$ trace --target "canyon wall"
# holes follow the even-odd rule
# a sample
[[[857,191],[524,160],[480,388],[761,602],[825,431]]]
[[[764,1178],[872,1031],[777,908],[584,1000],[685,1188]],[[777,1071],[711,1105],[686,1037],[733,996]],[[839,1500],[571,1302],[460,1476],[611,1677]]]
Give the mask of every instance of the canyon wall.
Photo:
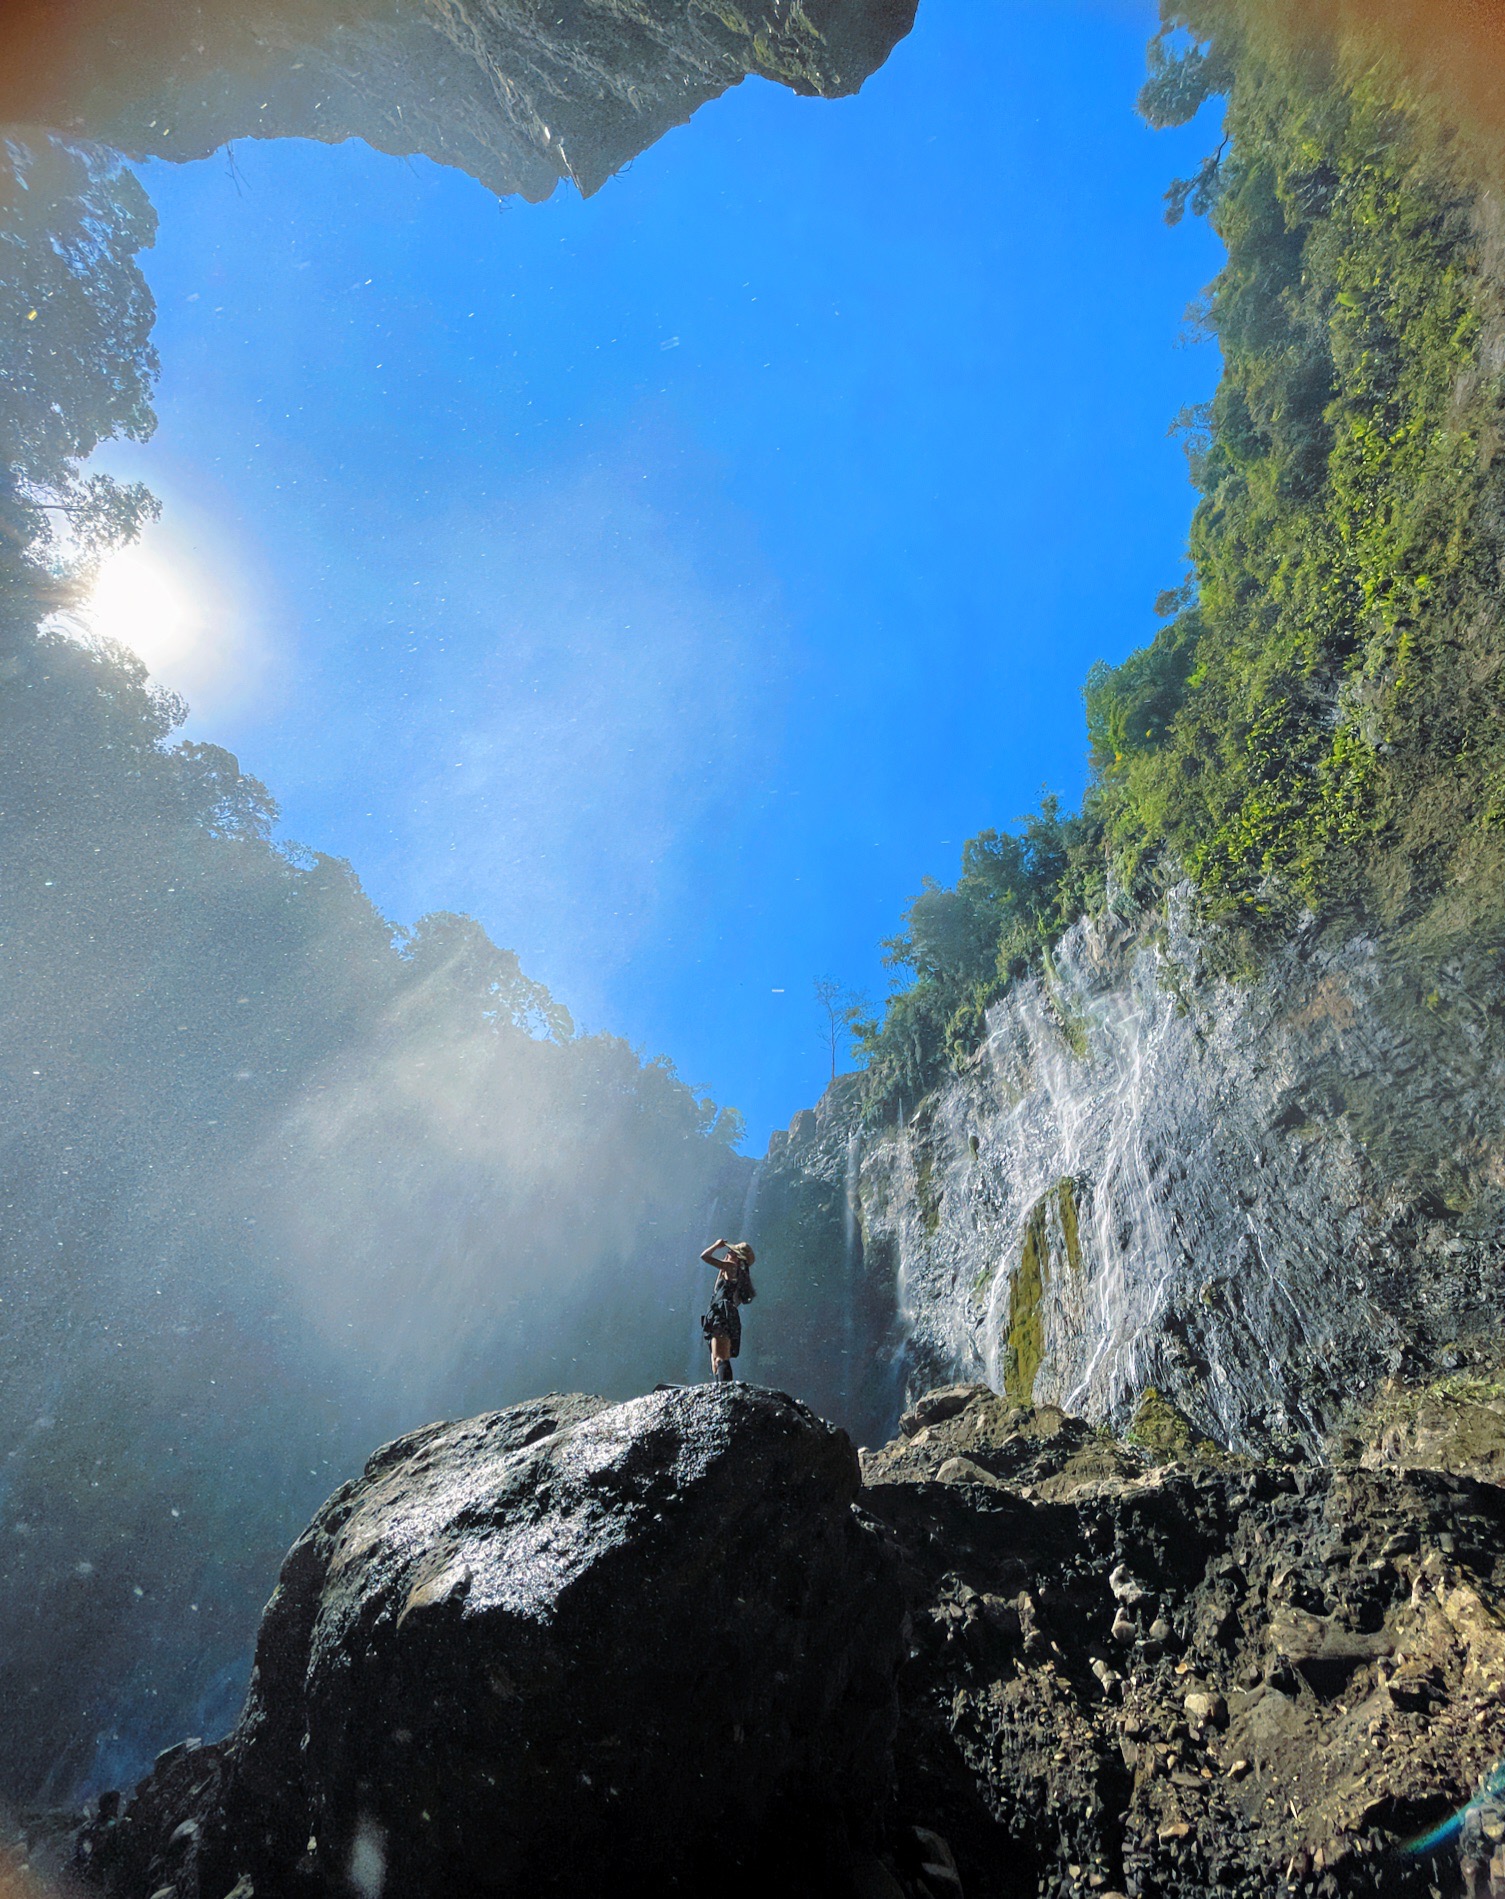
[[[901,1386],[913,1391],[950,1377],[980,1378],[1020,1402],[1053,1402],[1098,1422],[1127,1425],[1147,1388],[1176,1404],[1211,1438],[1234,1447],[1315,1452],[1394,1375],[1406,1380],[1461,1368],[1493,1346],[1505,1291],[1505,1137],[1500,1114],[1505,1065],[1498,959],[1482,951],[1416,979],[1376,940],[1296,935],[1251,975],[1220,975],[1178,892],[1151,922],[1082,921],[1062,940],[1042,977],[1021,982],[989,1013],[987,1039],[969,1066],[925,1099],[904,1126],[863,1127],[856,1078],[847,1078],[773,1148],[760,1171],[752,1236],[784,1246],[784,1272],[811,1281],[840,1257],[863,1292],[844,1304],[865,1329],[851,1349],[865,1376],[857,1411],[892,1412]]]

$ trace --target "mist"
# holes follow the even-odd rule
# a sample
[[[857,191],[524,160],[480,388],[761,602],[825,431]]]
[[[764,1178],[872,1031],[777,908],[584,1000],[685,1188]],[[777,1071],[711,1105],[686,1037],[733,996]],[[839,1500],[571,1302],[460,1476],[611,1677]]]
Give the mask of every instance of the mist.
[[[47,310],[34,397],[14,396],[5,441],[7,546],[0,630],[0,839],[7,871],[0,906],[0,1174],[5,1540],[0,1547],[0,1601],[10,1635],[0,1662],[0,1794],[58,1799],[124,1779],[183,1730],[217,1732],[238,1705],[257,1614],[284,1548],[311,1509],[382,1440],[433,1417],[474,1412],[557,1386],[622,1395],[686,1374],[705,1272],[695,1257],[724,1207],[739,1206],[750,1165],[735,1152],[742,1123],[616,1037],[578,1034],[566,1009],[470,919],[438,912],[403,930],[380,915],[349,865],[281,838],[275,799],[219,747],[177,737],[186,709],[127,651],[91,636],[85,614],[90,549],[51,530],[46,492],[67,496],[71,521],[149,510],[147,497],[79,472],[82,459],[123,410],[149,433],[149,303],[129,238],[149,231],[139,187],[109,159],[10,146],[10,164],[32,214],[3,252],[7,303]],[[126,328],[126,347],[57,356],[58,340]],[[66,185],[39,217],[34,189],[52,166]],[[110,218],[132,227],[100,256]]]

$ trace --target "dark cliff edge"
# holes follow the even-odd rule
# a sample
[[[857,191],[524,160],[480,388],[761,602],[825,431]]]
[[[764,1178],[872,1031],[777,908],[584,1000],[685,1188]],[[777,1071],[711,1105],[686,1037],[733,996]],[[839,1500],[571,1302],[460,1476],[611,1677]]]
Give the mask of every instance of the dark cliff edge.
[[[468,172],[495,192],[540,201],[566,178],[588,194],[698,107],[753,74],[817,97],[855,93],[912,26],[916,0],[744,0],[739,6],[699,0],[565,0],[541,9],[522,0],[213,0],[84,0],[64,8],[24,0],[7,8],[0,30],[0,120],[105,143],[134,158],[193,159],[238,138],[306,137],[334,143],[353,136],[396,156],[424,155]]]
[[[1218,1452],[1162,1399],[1118,1439],[1050,1406],[1018,1406],[979,1384],[936,1389],[905,1413],[895,1441],[859,1461],[846,1437],[781,1393],[709,1386],[665,1390],[624,1404],[558,1396],[418,1432],[383,1450],[327,1504],[289,1554],[264,1619],[246,1711],[225,1742],[171,1748],[129,1800],[108,1794],[73,1839],[75,1873],[117,1899],[269,1899],[269,1895],[653,1892],[766,1891],[876,1899],[1157,1899],[1183,1895],[1505,1892],[1505,1814],[1496,1754],[1505,1652],[1505,1388],[1434,1395],[1430,1423],[1389,1410],[1330,1468],[1293,1467]]]

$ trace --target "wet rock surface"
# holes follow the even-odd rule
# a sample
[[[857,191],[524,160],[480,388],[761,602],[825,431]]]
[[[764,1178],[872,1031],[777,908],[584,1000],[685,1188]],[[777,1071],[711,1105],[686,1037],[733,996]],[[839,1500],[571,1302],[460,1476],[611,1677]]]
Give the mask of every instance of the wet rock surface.
[[[902,1679],[898,1802],[947,1836],[970,1899],[999,1895],[1314,1894],[1489,1890],[1502,1806],[1488,1779],[1505,1744],[1505,1490],[1454,1473],[1417,1468],[1289,1467],[1215,1454],[1168,1462],[1154,1449],[1115,1441],[1051,1407],[1020,1407],[976,1385],[928,1395],[907,1414],[900,1439],[864,1459],[867,1507],[889,1527],[902,1554],[910,1649]],[[1427,1837],[1464,1809],[1461,1836]]]
[[[80,1839],[79,1862],[118,1899],[269,1899],[269,1895],[765,1891],[846,1899],[1148,1899],[1505,1894],[1505,1488],[1456,1470],[1360,1461],[1282,1464],[1216,1450],[1164,1398],[1139,1406],[1139,1437],[1118,1439],[1055,1406],[1024,1406],[976,1381],[922,1394],[891,1443],[857,1460],[846,1438],[785,1397],[745,1386],[678,1389],[622,1405],[556,1397],[400,1440],[332,1500],[290,1554],[265,1620],[246,1714],[226,1743],[172,1748],[127,1804],[108,1797]],[[1393,1391],[1374,1423],[1382,1437],[1411,1400]]]
[[[744,0],[737,6],[690,0],[566,0],[543,9],[520,0],[86,0],[64,8],[18,0],[0,26],[0,118],[108,143],[135,157],[197,158],[236,138],[292,136],[335,142],[354,136],[395,155],[424,155],[467,171],[494,190],[540,201],[567,178],[588,192],[711,98],[753,73],[821,97],[853,93],[912,26],[916,0]]]
[[[1150,1387],[1206,1437],[1260,1455],[1316,1454],[1331,1434],[1374,1405],[1392,1379],[1415,1388],[1494,1348],[1505,1303],[1505,1139],[1498,1107],[1505,1087],[1505,980],[1493,952],[1419,972],[1381,941],[1300,933],[1270,951],[1259,971],[1221,972],[1217,939],[1198,929],[1183,891],[1133,926],[1108,914],[1067,931],[1044,975],[1020,981],[988,1012],[986,1040],[971,1062],[884,1126],[865,1123],[857,1077],[844,1078],[772,1147],[760,1171],[750,1237],[812,1276],[856,1250],[856,1286],[846,1305],[861,1317],[868,1410],[896,1381],[911,1395],[951,1379],[982,1379],[1022,1403],[1051,1403],[1124,1433]],[[1435,1420],[1397,1418],[1396,1455],[1434,1429]]]
[[[854,1510],[860,1476],[850,1441],[789,1398],[747,1386],[659,1391],[625,1404],[559,1397],[416,1433],[376,1453],[361,1478],[335,1494],[289,1554],[263,1621],[247,1708],[227,1742],[171,1749],[120,1814],[104,1812],[80,1846],[93,1878],[124,1899],[220,1899],[246,1881],[256,1894],[377,1892],[387,1895],[703,1891],[709,1864],[726,1890],[773,1878],[787,1891],[840,1891],[852,1865],[875,1855],[889,1807],[901,1617],[891,1559],[881,1535]]]

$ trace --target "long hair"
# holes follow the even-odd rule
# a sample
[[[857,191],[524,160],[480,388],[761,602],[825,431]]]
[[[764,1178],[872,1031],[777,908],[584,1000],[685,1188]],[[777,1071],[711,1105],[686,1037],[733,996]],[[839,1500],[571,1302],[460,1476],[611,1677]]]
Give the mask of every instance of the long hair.
[[[750,1268],[756,1258],[753,1249],[746,1241],[728,1244],[727,1250],[737,1264],[738,1270],[736,1282],[739,1303],[750,1303],[755,1299],[756,1293],[751,1276]]]

